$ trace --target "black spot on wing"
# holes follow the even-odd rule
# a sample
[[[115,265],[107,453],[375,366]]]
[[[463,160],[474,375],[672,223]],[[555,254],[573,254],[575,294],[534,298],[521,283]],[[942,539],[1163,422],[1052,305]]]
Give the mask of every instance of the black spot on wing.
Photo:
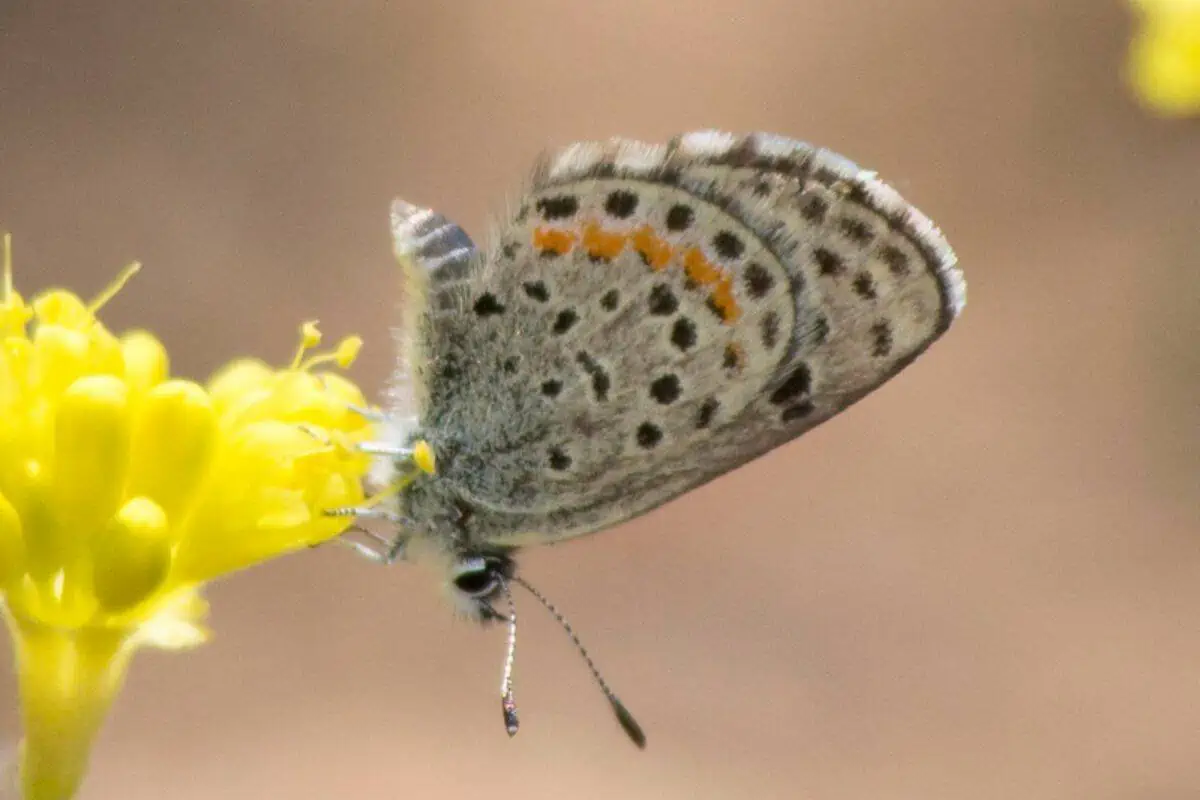
[[[743,273],[744,282],[749,296],[753,299],[760,299],[767,295],[774,286],[775,281],[768,269],[760,264],[752,261],[746,267]]]
[[[609,391],[611,387],[611,380],[607,372],[600,363],[595,360],[590,354],[584,351],[576,353],[576,361],[590,377],[594,396],[596,400],[602,402],[607,400]]]
[[[682,393],[682,387],[679,378],[673,374],[668,374],[656,378],[650,385],[650,396],[660,404],[667,405],[676,401]]]
[[[868,271],[861,271],[854,277],[853,286],[855,291],[862,299],[872,300],[877,297],[877,291],[874,279]]]
[[[679,303],[678,299],[669,287],[664,284],[658,284],[652,288],[649,297],[649,310],[651,314],[661,316],[670,315],[678,309]]]
[[[660,443],[663,437],[662,429],[650,422],[645,422],[638,426],[636,433],[636,440],[639,446],[645,449],[652,449]]]
[[[838,220],[838,225],[845,236],[852,242],[857,245],[864,246],[870,244],[874,237],[873,231],[869,224],[855,217],[844,217]]]
[[[845,268],[842,258],[837,254],[827,248],[819,247],[813,250],[813,256],[818,266],[821,275],[832,276],[841,274]]]
[[[579,318],[577,313],[574,309],[568,308],[560,311],[556,317],[551,331],[558,336],[564,334],[568,331],[577,323]]]
[[[477,316],[484,317],[501,314],[505,311],[505,307],[492,293],[485,293],[478,298],[474,304],[473,309]]]
[[[823,222],[828,211],[828,204],[824,198],[814,193],[807,193],[801,197],[800,206],[800,213],[806,220],[814,224],[819,224]]]
[[[550,468],[556,471],[564,471],[570,468],[572,464],[572,459],[563,448],[556,446],[550,448],[548,452],[548,460]]]
[[[876,357],[885,357],[891,354],[893,343],[893,338],[890,325],[885,321],[879,321],[872,325],[870,331],[872,339],[872,355]]]
[[[610,193],[606,199],[605,210],[610,216],[620,219],[626,219],[634,214],[638,206],[639,198],[634,192],[627,190],[618,190]]]
[[[908,274],[910,270],[909,260],[906,254],[899,248],[893,245],[885,245],[880,252],[880,257],[891,273],[897,276],[904,276]]]
[[[672,327],[671,338],[672,344],[680,351],[685,352],[689,350],[697,344],[697,333],[695,323],[685,317],[678,318]]]
[[[666,216],[666,223],[667,229],[673,232],[677,232],[685,230],[691,225],[694,219],[694,211],[689,206],[681,204],[676,204],[669,209]]]
[[[539,281],[524,282],[523,288],[527,296],[536,301],[544,303],[549,300],[549,292],[548,288],[544,282],[539,280]]]
[[[708,428],[711,424],[719,407],[719,401],[714,398],[707,398],[701,405],[697,413],[695,427],[702,430]]]
[[[542,218],[548,221],[570,218],[576,214],[579,208],[579,200],[573,195],[562,195],[539,199],[536,204],[537,209]]]
[[[734,260],[740,258],[746,248],[740,237],[733,233],[728,231],[722,231],[713,236],[712,243],[714,249],[721,258],[728,260]]]
[[[802,362],[794,367],[787,378],[771,395],[769,399],[772,404],[783,405],[809,394],[811,390],[811,372],[807,365]]]

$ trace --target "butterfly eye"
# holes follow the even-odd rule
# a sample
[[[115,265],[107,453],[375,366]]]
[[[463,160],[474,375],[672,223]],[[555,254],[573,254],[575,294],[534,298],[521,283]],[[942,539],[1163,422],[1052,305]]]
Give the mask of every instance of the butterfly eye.
[[[472,598],[486,598],[494,592],[499,584],[502,571],[499,564],[490,560],[482,558],[471,558],[461,561],[457,566],[452,581],[457,590]]]
[[[489,595],[496,588],[498,581],[495,575],[488,568],[461,573],[454,578],[454,585],[460,591],[473,597],[480,597]]]

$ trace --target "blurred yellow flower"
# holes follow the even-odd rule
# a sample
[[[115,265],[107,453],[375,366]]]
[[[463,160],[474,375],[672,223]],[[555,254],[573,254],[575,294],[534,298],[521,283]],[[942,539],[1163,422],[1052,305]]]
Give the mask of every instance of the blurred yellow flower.
[[[1200,0],[1130,0],[1140,19],[1140,28],[1133,40],[1129,54],[1128,75],[1136,93],[1150,108],[1165,116],[1185,116],[1200,113]]]
[[[250,359],[225,366],[206,386],[169,377],[167,352],[153,335],[139,330],[115,337],[95,315],[137,269],[133,266],[91,304],[64,290],[46,291],[27,304],[13,289],[9,240],[5,236],[3,284],[0,288],[0,607],[14,642],[24,732],[20,769],[25,800],[56,800],[73,796],[84,774],[89,748],[122,681],[130,656],[141,645],[183,649],[206,641],[200,584],[244,567],[334,538],[350,520],[322,515],[321,509],[360,505],[368,460],[354,446],[370,437],[370,423],[348,407],[366,405],[359,389],[341,375],[316,369],[332,362],[343,368],[353,361],[361,342],[352,336],[327,354],[307,355],[321,340],[314,323],[304,325],[300,350],[292,364],[280,370]]]

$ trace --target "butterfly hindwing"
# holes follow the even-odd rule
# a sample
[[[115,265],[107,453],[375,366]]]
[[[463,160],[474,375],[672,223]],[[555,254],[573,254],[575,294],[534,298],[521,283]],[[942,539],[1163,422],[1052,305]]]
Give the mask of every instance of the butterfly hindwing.
[[[885,382],[943,333],[964,303],[964,285],[951,250],[934,226],[888,187],[839,156],[795,141],[763,135],[742,137],[708,132],[684,135],[662,146],[623,141],[576,144],[540,160],[531,187],[484,257],[473,256],[433,266],[417,341],[424,394],[419,415],[422,432],[444,456],[438,478],[476,508],[476,538],[497,545],[552,541],[590,532],[643,512],[802,434]]]

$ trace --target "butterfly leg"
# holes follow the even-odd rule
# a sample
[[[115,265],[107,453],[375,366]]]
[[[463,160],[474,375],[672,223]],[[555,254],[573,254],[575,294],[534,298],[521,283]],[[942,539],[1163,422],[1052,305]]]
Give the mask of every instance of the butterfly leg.
[[[358,525],[353,525],[342,535],[335,540],[352,548],[363,557],[380,564],[389,565],[399,560],[404,560],[407,536],[399,533],[393,540]],[[398,514],[389,510],[376,507],[343,507],[324,510],[324,515],[335,517],[352,516],[358,519],[382,519],[401,529],[405,527],[406,520]],[[346,538],[345,533],[357,533],[369,539],[369,544]]]
[[[407,521],[401,515],[388,509],[375,506],[349,506],[326,509],[322,512],[325,516],[336,517],[355,517],[361,519],[372,519],[383,520],[398,526],[402,525]]]
[[[387,422],[388,417],[382,412],[377,410],[351,404],[347,404],[346,408],[355,414],[370,422],[379,423]]]
[[[388,442],[363,442],[356,445],[358,451],[367,455],[387,457],[403,471],[409,474],[400,477],[405,486],[416,474],[410,467],[427,474],[433,474],[436,470],[436,459],[432,448],[425,440],[419,440],[411,446],[400,445]]]
[[[375,456],[385,456],[397,461],[407,461],[411,460],[415,452],[414,448],[394,444],[386,442],[361,442],[353,445],[354,449],[363,454]],[[322,445],[331,447],[335,444],[326,434],[312,426],[305,424],[297,424],[300,430],[311,437]],[[376,421],[375,412],[357,407],[349,406],[350,410],[372,421]],[[380,414],[377,421],[381,421],[385,418]]]
[[[377,455],[388,456],[396,460],[407,460],[413,455],[413,449],[411,448],[384,442],[363,442],[356,446],[359,452],[370,455]]]
[[[363,529],[357,529],[355,532],[367,535],[372,541],[373,546],[349,539],[339,537],[337,541],[351,548],[361,556],[378,564],[386,566],[405,559],[405,548],[407,541],[406,537],[400,536],[393,540],[386,539]]]
[[[419,443],[414,447],[405,446],[386,442],[361,442],[354,445],[355,449],[364,454],[378,456],[386,456],[398,461],[408,461],[412,459],[423,443]],[[380,412],[358,406],[348,405],[349,410],[369,421],[377,423],[385,422],[388,418]],[[312,426],[305,424],[298,424],[299,429],[324,445],[332,446],[333,442],[323,433]]]

